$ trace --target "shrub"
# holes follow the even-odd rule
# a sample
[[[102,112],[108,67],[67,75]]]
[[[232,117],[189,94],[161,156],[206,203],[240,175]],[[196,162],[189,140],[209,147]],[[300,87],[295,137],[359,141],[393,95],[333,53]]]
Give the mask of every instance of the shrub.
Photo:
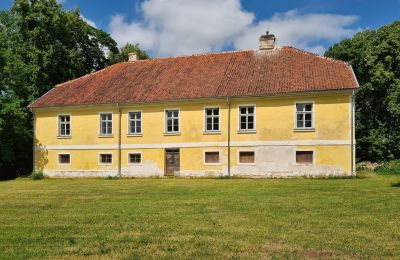
[[[32,179],[35,180],[40,180],[45,178],[45,176],[43,172],[41,171],[37,171],[39,172],[33,172],[32,175]]]
[[[107,176],[103,178],[106,180],[113,180],[118,179],[118,176],[114,176],[108,175]]]
[[[384,163],[381,165],[375,168],[375,172],[379,174],[386,175],[400,175],[400,160],[395,160],[391,161]]]

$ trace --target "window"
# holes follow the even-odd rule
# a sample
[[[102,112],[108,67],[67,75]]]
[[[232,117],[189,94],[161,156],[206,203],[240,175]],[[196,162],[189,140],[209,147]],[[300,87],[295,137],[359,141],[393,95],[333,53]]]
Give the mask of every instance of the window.
[[[140,153],[129,153],[128,156],[128,163],[131,164],[141,164],[142,158],[142,154]]]
[[[112,164],[112,154],[100,154],[99,157],[99,163],[102,164]]]
[[[301,164],[313,164],[313,151],[296,151],[296,163]]]
[[[207,164],[219,164],[220,162],[220,155],[219,151],[206,151],[204,155],[204,163]]]
[[[239,131],[248,131],[255,130],[255,106],[239,106]]]
[[[113,118],[112,113],[100,113],[100,135],[112,135],[112,116]]]
[[[131,134],[141,134],[142,132],[142,113],[139,111],[133,111],[128,113],[129,123],[129,128],[128,133]]]
[[[205,130],[208,131],[219,131],[220,129],[220,109],[218,108],[205,108]]]
[[[61,136],[70,136],[71,134],[71,126],[70,115],[59,115],[58,118],[59,124],[59,128],[58,126],[59,131],[58,135]]]
[[[71,155],[69,154],[58,154],[58,164],[64,164],[69,165],[71,162]]]
[[[239,163],[242,164],[254,164],[255,162],[255,152],[253,151],[239,151]]]
[[[167,110],[165,111],[166,123],[166,133],[175,133],[179,132],[179,110]]]
[[[313,103],[296,103],[296,128],[299,129],[312,129],[313,127]]]

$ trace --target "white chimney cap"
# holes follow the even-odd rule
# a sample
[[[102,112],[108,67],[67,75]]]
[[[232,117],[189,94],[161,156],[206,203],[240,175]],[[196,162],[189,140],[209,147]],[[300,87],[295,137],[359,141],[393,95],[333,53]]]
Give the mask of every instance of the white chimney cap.
[[[137,53],[135,52],[130,52],[132,53],[128,53],[128,61],[135,61],[139,60],[139,57]]]

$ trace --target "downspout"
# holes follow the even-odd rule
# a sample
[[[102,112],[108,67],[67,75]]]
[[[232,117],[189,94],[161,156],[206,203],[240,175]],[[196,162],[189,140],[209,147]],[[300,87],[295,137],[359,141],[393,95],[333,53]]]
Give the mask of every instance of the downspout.
[[[355,145],[354,140],[355,132],[354,134],[355,128],[354,112],[355,110],[355,94],[353,90],[351,98],[351,138],[351,176],[356,175],[355,168]]]
[[[36,172],[36,115],[32,109],[31,111],[33,114],[32,122],[33,124],[33,138],[32,142],[33,148],[33,159],[32,172]]]
[[[230,122],[231,106],[230,102],[229,97],[227,97],[228,111],[228,145],[227,143],[228,147],[228,178],[230,178],[231,172],[230,173],[231,167],[231,155],[230,138],[230,134],[231,136],[230,129]]]
[[[118,113],[118,176],[121,177],[122,177],[121,168],[121,109],[119,105],[119,103],[117,103]]]

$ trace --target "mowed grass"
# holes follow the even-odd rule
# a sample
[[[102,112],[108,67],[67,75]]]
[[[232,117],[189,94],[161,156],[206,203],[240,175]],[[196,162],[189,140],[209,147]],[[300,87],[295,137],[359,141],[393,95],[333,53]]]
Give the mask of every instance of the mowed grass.
[[[0,259],[31,258],[144,258],[341,258],[397,258],[400,254],[400,187],[400,176],[383,176],[369,175],[364,178],[350,179],[290,179],[286,180],[270,179],[265,180],[239,179],[133,179],[111,180],[96,179],[78,180],[49,180],[33,181],[28,179],[0,182]]]

